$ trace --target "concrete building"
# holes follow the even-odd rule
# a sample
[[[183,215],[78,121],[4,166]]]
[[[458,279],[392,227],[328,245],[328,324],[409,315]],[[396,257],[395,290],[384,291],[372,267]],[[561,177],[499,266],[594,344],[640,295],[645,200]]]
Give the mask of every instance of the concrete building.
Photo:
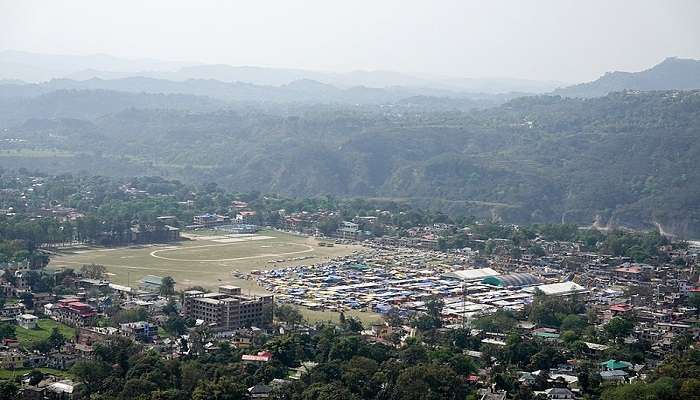
[[[457,270],[446,273],[442,276],[448,279],[456,279],[466,281],[476,281],[481,280],[488,277],[492,277],[501,275],[499,272],[491,268],[479,268],[477,269],[469,269]]]
[[[231,223],[231,219],[230,216],[206,213],[206,214],[197,215],[193,217],[193,223],[195,226],[202,227],[206,228]]]
[[[228,331],[251,326],[264,326],[272,323],[272,314],[273,296],[245,296],[241,294],[241,288],[234,286],[220,286],[218,293],[206,293],[194,290],[185,292],[184,312],[186,317],[190,317],[199,320],[217,330]]]
[[[96,318],[97,314],[94,308],[87,304],[77,301],[74,299],[61,299],[52,310],[52,318],[71,326],[88,326],[92,324]]]
[[[144,321],[120,324],[120,329],[121,333],[125,336],[133,339],[137,341],[146,342],[151,342],[156,337],[157,333],[157,327],[154,325]]]
[[[25,329],[35,329],[39,318],[34,315],[30,314],[21,314],[16,317],[16,319],[17,325]]]
[[[360,237],[362,233],[361,232],[358,224],[348,221],[342,221],[336,232],[337,236],[346,239],[356,239]]]

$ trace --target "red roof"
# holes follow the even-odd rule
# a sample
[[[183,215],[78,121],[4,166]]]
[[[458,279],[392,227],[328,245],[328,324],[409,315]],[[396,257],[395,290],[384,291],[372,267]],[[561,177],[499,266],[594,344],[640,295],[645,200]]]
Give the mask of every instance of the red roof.
[[[242,355],[242,360],[247,361],[252,361],[267,362],[271,360],[272,358],[272,353],[266,351],[262,351],[257,353],[257,355]]]
[[[633,308],[632,306],[628,304],[621,303],[619,304],[614,304],[609,307],[610,311],[625,312],[630,310]]]

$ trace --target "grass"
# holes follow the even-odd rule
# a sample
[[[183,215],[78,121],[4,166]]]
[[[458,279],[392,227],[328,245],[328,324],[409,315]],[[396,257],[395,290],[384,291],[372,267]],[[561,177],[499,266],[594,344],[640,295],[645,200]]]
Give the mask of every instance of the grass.
[[[9,380],[23,375],[32,371],[34,369],[26,368],[22,368],[13,370],[4,369],[0,369],[0,380]],[[35,368],[45,374],[49,374],[57,376],[64,378],[69,378],[73,377],[66,371],[59,370],[48,368]]]
[[[146,275],[169,276],[175,278],[178,290],[196,286],[213,289],[221,285],[229,284],[241,287],[245,293],[265,294],[265,290],[256,284],[254,280],[232,277],[232,271],[246,273],[255,270],[275,269],[293,265],[303,264],[307,265],[327,261],[331,258],[349,254],[361,247],[337,244],[333,247],[319,247],[316,239],[277,231],[262,231],[258,234],[269,238],[260,240],[223,243],[211,236],[223,236],[222,232],[213,230],[201,230],[182,234],[194,238],[174,244],[135,246],[115,248],[89,248],[64,251],[51,258],[49,268],[70,268],[79,269],[82,264],[96,263],[106,266],[111,282],[137,287],[139,279]],[[338,322],[338,313],[326,311],[301,310],[309,322],[324,321]],[[345,314],[358,316],[366,324],[374,322],[380,317],[373,313],[349,311]],[[267,261],[311,256],[305,260],[289,260],[278,263],[271,263]],[[286,255],[278,255],[282,253],[297,253]]]
[[[75,332],[73,328],[50,319],[40,319],[37,324],[37,329],[25,329],[21,327],[16,327],[16,336],[21,345],[28,348],[32,347],[35,344],[49,337],[54,327],[58,328],[59,332],[67,339],[71,339],[75,336]]]
[[[171,336],[163,327],[159,326],[158,325],[157,332],[158,336],[163,339],[167,338]]]
[[[299,310],[305,319],[310,323],[323,322],[328,321],[334,323],[339,323],[339,313],[332,311],[311,310],[303,307],[299,307]],[[380,315],[375,313],[355,310],[346,310],[344,313],[346,317],[354,317],[359,319],[363,324],[367,329],[370,325],[381,322],[382,319]]]
[[[79,269],[81,265],[91,263],[101,264],[106,266],[111,282],[133,286],[138,286],[138,280],[146,275],[169,276],[174,277],[178,289],[199,286],[212,289],[220,285],[229,284],[240,286],[247,292],[264,293],[264,290],[251,280],[234,277],[231,272],[247,273],[253,270],[261,270],[279,268],[290,265],[318,263],[340,255],[346,255],[360,248],[356,246],[337,245],[333,247],[319,247],[315,239],[276,231],[263,231],[258,234],[267,238],[256,240],[233,242],[222,242],[216,238],[211,238],[214,234],[222,236],[221,232],[204,231],[194,232],[193,239],[169,244],[133,246],[114,248],[93,248],[66,250],[51,258],[49,268],[70,268]],[[289,260],[293,257],[312,257],[304,260]],[[267,261],[285,259],[285,262],[275,263]]]

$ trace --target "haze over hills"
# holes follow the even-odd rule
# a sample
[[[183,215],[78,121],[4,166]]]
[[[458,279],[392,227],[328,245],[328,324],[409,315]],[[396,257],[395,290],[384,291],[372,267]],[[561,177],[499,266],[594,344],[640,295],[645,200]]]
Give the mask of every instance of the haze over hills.
[[[639,90],[644,91],[677,89],[681,90],[696,89],[700,88],[700,60],[673,58],[667,58],[662,62],[648,69],[637,72],[623,72],[617,71],[607,73],[597,80],[554,90],[553,94],[569,97],[594,97],[603,96],[611,92],[626,90]]]
[[[48,55],[6,50],[0,52],[0,79],[15,79],[34,83],[63,78],[82,81],[97,78],[105,80],[115,80],[134,77],[140,77],[174,81],[199,80],[215,80],[228,83],[237,82],[268,86],[281,86],[300,80],[311,80],[343,88],[362,86],[377,88],[401,86],[413,88],[428,88],[444,90],[486,93],[505,93],[512,92],[545,93],[565,84],[557,81],[538,81],[522,79],[498,78],[425,77],[390,71],[363,71],[339,72],[314,71],[290,68],[276,68],[251,66],[207,65],[199,63],[183,63],[152,60],[134,60],[102,55],[90,56]]]
[[[105,80],[95,78],[83,81],[64,79],[58,79],[36,84],[27,84],[14,82],[0,83],[0,98],[29,98],[48,94],[61,90],[103,90],[134,93],[167,94],[178,94],[204,96],[219,100],[232,102],[271,103],[333,103],[356,104],[387,104],[418,97],[443,98],[442,106],[459,109],[482,108],[497,105],[523,94],[516,93],[502,94],[478,94],[438,89],[401,87],[374,88],[362,86],[342,88],[307,79],[294,81],[280,86],[268,86],[237,82],[225,82],[209,79],[193,79],[185,81],[177,81],[140,77],[130,77],[121,79]]]
[[[90,55],[67,55],[41,54],[22,51],[6,50],[0,52],[0,79],[15,79],[30,82],[39,82],[63,77],[85,69],[100,70],[106,70],[131,74],[141,71],[172,70],[194,64],[190,63],[173,62],[145,59],[127,59],[104,54]]]

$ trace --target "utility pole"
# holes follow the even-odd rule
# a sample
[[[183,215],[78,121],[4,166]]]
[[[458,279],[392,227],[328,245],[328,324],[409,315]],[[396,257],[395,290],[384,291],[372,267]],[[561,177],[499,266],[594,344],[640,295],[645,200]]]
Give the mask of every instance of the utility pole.
[[[466,290],[465,280],[463,278],[462,281],[462,329],[466,329],[466,315],[465,311],[466,301],[466,294],[465,290]]]

